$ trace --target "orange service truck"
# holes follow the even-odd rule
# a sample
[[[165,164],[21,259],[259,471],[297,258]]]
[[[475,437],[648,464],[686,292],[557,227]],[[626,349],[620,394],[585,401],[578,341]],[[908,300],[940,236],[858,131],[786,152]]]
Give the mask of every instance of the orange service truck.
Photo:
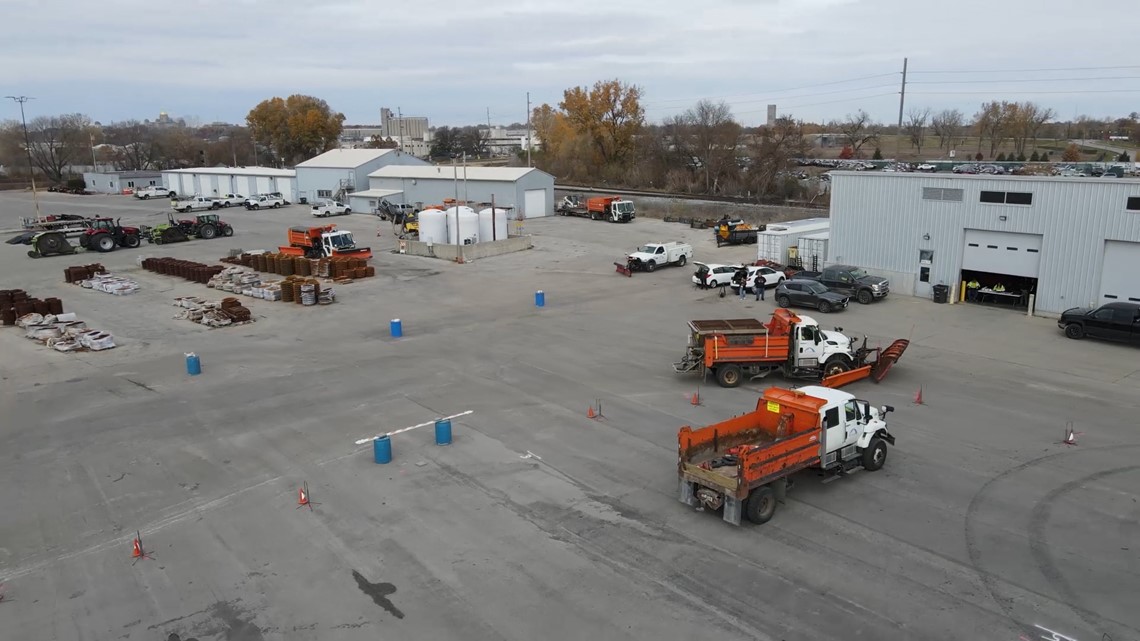
[[[346,230],[338,230],[335,224],[315,227],[307,227],[301,226],[291,227],[288,231],[289,245],[279,247],[280,253],[302,256],[309,258],[325,258],[339,256],[369,259],[372,255],[370,247],[357,247],[351,232]]]
[[[888,444],[895,445],[895,437],[887,431],[886,415],[894,409],[886,405],[876,408],[846,392],[822,386],[808,386],[793,390],[769,387],[758,401],[755,411],[698,429],[687,426],[681,428],[678,435],[679,453],[680,502],[695,508],[702,507],[711,511],[721,510],[725,521],[739,526],[742,516],[760,525],[771,519],[790,486],[789,478],[801,469],[814,468],[841,474],[860,468],[872,471],[881,470],[886,460]]]

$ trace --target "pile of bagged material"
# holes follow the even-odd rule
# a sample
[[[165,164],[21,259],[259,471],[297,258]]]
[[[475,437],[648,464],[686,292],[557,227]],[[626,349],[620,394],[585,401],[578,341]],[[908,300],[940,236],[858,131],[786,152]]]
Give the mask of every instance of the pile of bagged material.
[[[115,276],[109,273],[94,274],[89,278],[81,280],[75,281],[75,284],[85,288],[115,295],[128,295],[138,291],[139,287],[138,282],[126,278]]]
[[[112,333],[90,328],[73,313],[49,314],[29,313],[17,319],[16,325],[25,330],[25,337],[42,343],[58,351],[64,352],[85,351],[102,351],[116,347]]]
[[[228,297],[220,301],[208,301],[195,297],[181,297],[175,299],[174,305],[184,309],[173,318],[181,320],[187,320],[211,327],[221,327],[246,324],[254,322],[251,311],[242,305],[236,298]]]
[[[336,299],[334,288],[313,278],[306,278],[298,276],[288,276],[282,280],[264,280],[261,274],[238,267],[229,267],[214,275],[207,283],[208,287],[227,292],[231,292],[265,300],[291,302],[307,306],[332,304]]]

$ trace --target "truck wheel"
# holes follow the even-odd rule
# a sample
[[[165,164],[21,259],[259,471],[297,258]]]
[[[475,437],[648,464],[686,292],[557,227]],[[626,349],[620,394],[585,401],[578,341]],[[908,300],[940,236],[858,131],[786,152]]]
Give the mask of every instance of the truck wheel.
[[[687,262],[687,259],[685,255],[681,255],[676,263],[680,266],[685,266]]]
[[[656,268],[656,264],[654,260],[650,260],[645,263],[645,270],[648,272],[653,272]]]
[[[1078,340],[1083,338],[1085,334],[1084,328],[1080,325],[1076,323],[1071,323],[1065,326],[1064,331],[1065,336],[1071,339]]]
[[[149,199],[149,195],[147,194],[143,194],[140,199],[147,200]]]
[[[862,458],[863,467],[868,471],[876,471],[882,468],[886,462],[887,452],[887,444],[877,436],[872,438],[867,448],[863,449]]]
[[[790,307],[790,299],[786,296],[777,296],[777,305],[783,308],[786,308]]]
[[[818,305],[818,310],[822,313],[831,313],[831,304],[827,301],[820,301]]]
[[[777,507],[777,501],[774,490],[769,486],[765,485],[753,490],[745,502],[745,516],[751,522],[758,525],[766,523],[773,517]]]
[[[719,385],[728,388],[733,388],[739,386],[742,378],[741,369],[737,364],[726,364],[717,367],[716,372],[716,378]]]
[[[826,362],[824,369],[824,376],[827,377],[844,373],[851,370],[850,364],[843,356],[836,356]]]
[[[343,213],[345,215],[351,214],[352,212],[353,211],[349,208],[346,208]]]
[[[857,295],[857,299],[859,303],[864,305],[871,304],[874,300],[872,292],[868,290],[860,290]]]

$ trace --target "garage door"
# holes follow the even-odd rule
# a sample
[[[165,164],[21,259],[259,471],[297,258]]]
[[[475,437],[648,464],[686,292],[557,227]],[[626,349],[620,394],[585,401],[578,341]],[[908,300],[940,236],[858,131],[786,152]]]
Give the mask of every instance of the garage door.
[[[1106,241],[1104,258],[1102,266],[1100,294],[1100,302],[1127,301],[1140,302],[1140,281],[1135,272],[1140,263],[1140,243],[1121,241]]]
[[[247,197],[253,194],[254,192],[250,185],[250,178],[245,176],[236,176],[234,182],[234,187],[235,191],[233,193]]]
[[[208,175],[197,175],[197,187],[195,191],[196,194],[206,197],[215,195],[216,185],[214,180],[214,176]]]
[[[524,196],[524,213],[526,218],[530,218],[547,216],[550,212],[546,212],[546,190],[541,189],[535,190],[526,190]]]
[[[962,269],[967,270],[1033,278],[1038,277],[1042,236],[1041,235],[975,230],[966,229]]]
[[[258,194],[265,194],[272,193],[273,191],[270,177],[256,177],[256,189]]]

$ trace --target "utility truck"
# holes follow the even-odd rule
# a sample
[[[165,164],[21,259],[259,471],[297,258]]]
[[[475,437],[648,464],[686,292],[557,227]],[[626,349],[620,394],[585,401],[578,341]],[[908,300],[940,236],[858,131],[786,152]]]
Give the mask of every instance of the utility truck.
[[[140,188],[134,191],[134,196],[139,199],[146,200],[152,198],[172,198],[177,195],[175,191],[165,187],[152,185]]]
[[[351,232],[346,230],[338,230],[334,224],[316,227],[291,227],[288,231],[289,245],[279,247],[280,253],[302,256],[309,258],[324,258],[338,256],[344,256],[369,259],[372,255],[370,247],[357,247]]]
[[[271,194],[259,195],[252,196],[245,201],[244,205],[247,210],[258,210],[264,208],[271,208],[275,209],[285,205],[286,202],[282,196]]]
[[[888,444],[895,445],[895,437],[888,430],[886,415],[894,409],[886,405],[876,408],[846,392],[820,386],[808,386],[793,390],[769,387],[758,401],[754,411],[697,429],[685,425],[678,433],[679,500],[687,505],[712,511],[722,510],[722,520],[739,526],[742,516],[757,525],[770,520],[792,484],[790,477],[801,470],[813,468],[840,475],[859,469],[876,472],[886,463]]]
[[[589,198],[584,202],[576,196],[566,195],[555,210],[557,214],[565,216],[587,217],[593,220],[606,220],[610,222],[627,223],[632,221],[636,215],[634,204],[617,196],[597,197]]]
[[[343,215],[347,215],[351,213],[350,207],[341,202],[335,201],[326,201],[313,204],[311,210],[314,217],[325,217]]]
[[[185,213],[196,211],[221,208],[223,206],[219,201],[213,198],[201,196],[193,196],[185,199],[172,199],[170,203],[173,210]]]
[[[653,272],[656,268],[669,265],[683,266],[693,257],[693,249],[690,244],[678,242],[652,243],[639,247],[635,252],[628,255],[627,260],[627,267],[632,271],[642,271]]]
[[[834,388],[869,377],[880,383],[910,343],[905,339],[896,340],[885,349],[867,347],[867,337],[858,348],[855,339],[845,336],[840,327],[832,331],[822,330],[816,320],[778,307],[766,324],[756,319],[704,320],[689,320],[689,341],[683,360],[672,364],[676,373],[699,373],[704,377],[711,373],[721,387],[738,387],[747,376],[751,380],[761,379],[774,372],[779,372],[787,379],[805,379],[820,382],[825,386]]]

